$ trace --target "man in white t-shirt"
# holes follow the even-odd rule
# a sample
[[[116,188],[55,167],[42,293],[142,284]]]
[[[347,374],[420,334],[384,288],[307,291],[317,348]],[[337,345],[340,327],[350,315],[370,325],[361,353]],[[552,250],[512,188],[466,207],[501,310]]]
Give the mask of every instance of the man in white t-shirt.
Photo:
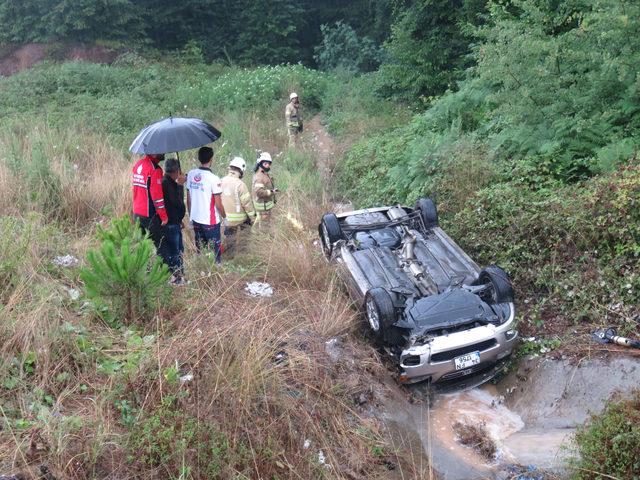
[[[220,228],[222,220],[226,215],[221,198],[222,191],[220,178],[214,174],[210,169],[213,157],[213,149],[209,147],[201,147],[198,152],[198,158],[201,166],[188,172],[186,183],[187,193],[187,206],[194,229],[196,247],[199,253],[203,248],[214,248],[217,263],[221,262],[221,235]]]

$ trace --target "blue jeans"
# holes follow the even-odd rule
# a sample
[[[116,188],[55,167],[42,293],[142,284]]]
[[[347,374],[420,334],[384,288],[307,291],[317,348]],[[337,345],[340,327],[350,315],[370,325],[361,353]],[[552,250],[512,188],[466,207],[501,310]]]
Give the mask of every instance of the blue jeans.
[[[221,263],[221,238],[220,223],[213,225],[206,225],[193,222],[196,246],[198,253],[203,249],[212,249],[215,251],[216,259],[216,263]]]
[[[183,240],[181,225],[168,224],[162,227],[162,238],[160,246],[159,253],[173,274],[183,274],[183,262],[182,255],[184,251]]]

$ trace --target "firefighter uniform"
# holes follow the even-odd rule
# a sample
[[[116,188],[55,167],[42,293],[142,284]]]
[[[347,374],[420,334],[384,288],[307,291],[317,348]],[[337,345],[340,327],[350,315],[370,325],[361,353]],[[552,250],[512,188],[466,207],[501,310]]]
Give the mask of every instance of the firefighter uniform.
[[[245,184],[240,178],[240,173],[234,170],[230,169],[227,176],[223,177],[222,182],[222,201],[226,214],[226,227],[229,228],[237,227],[244,224],[249,224],[253,222],[256,214],[250,194]]]
[[[293,93],[290,96],[290,100],[285,109],[285,117],[286,125],[290,140],[295,141],[299,133],[302,132],[303,127],[302,114],[299,102],[295,102],[298,98],[297,94]]]
[[[273,182],[270,176],[264,172],[259,171],[255,173],[252,183],[253,199],[255,209],[260,218],[267,217],[275,205],[275,195]]]

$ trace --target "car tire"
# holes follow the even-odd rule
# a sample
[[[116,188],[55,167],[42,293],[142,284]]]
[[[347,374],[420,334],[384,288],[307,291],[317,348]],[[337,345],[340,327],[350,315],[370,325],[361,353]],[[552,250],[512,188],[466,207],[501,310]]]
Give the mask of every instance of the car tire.
[[[330,257],[332,252],[333,243],[344,238],[344,235],[337,216],[333,213],[329,213],[324,215],[318,229],[323,251],[327,257]]]
[[[372,331],[378,338],[382,338],[384,332],[390,329],[397,320],[395,308],[393,300],[391,296],[384,288],[378,287],[374,287],[367,292],[365,296],[365,313],[368,324]]]
[[[510,303],[514,301],[514,294],[512,285],[508,274],[501,268],[495,265],[491,265],[482,270],[477,280],[472,285],[485,285],[491,282],[491,289],[485,293],[482,297],[485,302],[491,304]]]
[[[416,203],[415,209],[419,211],[424,224],[427,229],[430,229],[438,226],[439,224],[437,209],[435,203],[429,198],[420,198]]]

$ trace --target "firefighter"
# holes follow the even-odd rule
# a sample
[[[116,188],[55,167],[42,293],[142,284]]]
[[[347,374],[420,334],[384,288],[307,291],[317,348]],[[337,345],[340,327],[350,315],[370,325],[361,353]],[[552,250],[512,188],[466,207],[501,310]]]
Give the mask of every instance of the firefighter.
[[[256,215],[251,196],[242,178],[243,178],[246,168],[246,163],[244,159],[240,157],[234,157],[229,164],[228,173],[222,180],[222,202],[226,215],[226,220],[224,232],[226,247],[226,251],[232,250],[235,243],[235,237],[239,230],[252,225],[255,220]]]
[[[302,114],[300,110],[300,105],[297,93],[294,92],[290,94],[289,99],[290,100],[285,109],[285,115],[286,125],[289,136],[290,143],[295,143],[299,134],[303,131],[303,127]]]
[[[272,159],[270,154],[266,152],[262,152],[258,158],[254,169],[255,173],[253,177],[252,184],[253,200],[256,211],[260,220],[267,219],[270,215],[271,211],[275,205],[276,201],[275,194],[279,191],[275,187],[272,179],[269,174],[272,163]]]
[[[133,219],[138,221],[140,226],[144,233],[148,233],[155,245],[156,249],[160,248],[162,237],[162,229],[168,222],[168,216],[165,208],[162,184],[163,170],[159,163],[164,160],[164,154],[148,154],[134,164],[132,171],[133,205]]]

